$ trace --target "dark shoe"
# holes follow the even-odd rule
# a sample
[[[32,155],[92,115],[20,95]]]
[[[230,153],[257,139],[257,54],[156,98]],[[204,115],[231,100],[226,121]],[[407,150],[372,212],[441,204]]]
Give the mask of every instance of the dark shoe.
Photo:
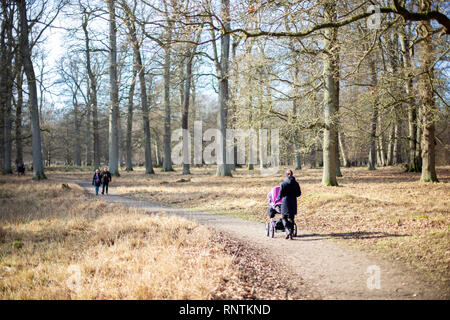
[[[289,239],[291,236],[288,232],[285,239]]]

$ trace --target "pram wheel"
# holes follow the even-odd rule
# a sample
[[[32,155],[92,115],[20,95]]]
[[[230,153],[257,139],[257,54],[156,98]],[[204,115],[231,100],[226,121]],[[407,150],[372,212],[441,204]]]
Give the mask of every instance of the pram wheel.
[[[265,226],[266,234],[267,237],[272,237],[273,239],[275,232],[274,227],[272,223],[270,222],[266,222]]]

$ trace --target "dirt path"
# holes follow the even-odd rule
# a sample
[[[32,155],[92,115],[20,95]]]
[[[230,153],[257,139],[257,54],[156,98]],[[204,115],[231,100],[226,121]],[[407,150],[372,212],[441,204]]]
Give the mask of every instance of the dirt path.
[[[440,299],[444,298],[438,289],[414,276],[389,262],[368,256],[360,252],[344,248],[333,242],[303,230],[299,230],[298,235],[294,240],[284,240],[284,234],[278,232],[273,239],[265,237],[264,224],[212,213],[199,212],[183,209],[172,208],[115,194],[113,188],[108,196],[98,195],[103,199],[131,207],[143,209],[147,212],[173,214],[192,220],[204,225],[210,226],[219,231],[257,247],[272,256],[274,260],[284,264],[293,270],[293,276],[301,277],[306,286],[310,296],[326,299]],[[85,189],[90,193],[93,193],[93,188],[89,183],[76,182]],[[377,288],[376,275],[379,269],[379,288],[368,289],[368,282]]]

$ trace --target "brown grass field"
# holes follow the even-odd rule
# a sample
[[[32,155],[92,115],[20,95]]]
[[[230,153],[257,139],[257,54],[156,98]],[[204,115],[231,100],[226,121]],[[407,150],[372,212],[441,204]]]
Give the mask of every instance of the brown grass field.
[[[343,168],[343,177],[339,179],[339,187],[325,187],[320,184],[322,173],[320,169],[304,169],[295,173],[302,190],[302,195],[299,199],[299,214],[296,219],[300,229],[304,229],[330,239],[335,239],[345,245],[393,260],[402,262],[408,267],[445,288],[450,288],[450,167],[440,167],[437,171],[440,183],[427,184],[419,182],[420,174],[404,173],[400,167],[392,167],[369,171],[364,168]],[[281,169],[279,176],[261,177],[257,170],[250,172],[245,169],[238,169],[232,178],[214,176],[215,168],[206,168],[193,168],[191,176],[181,176],[180,169],[171,173],[158,173],[149,177],[138,170],[129,173],[125,172],[113,181],[115,192],[154,202],[180,207],[232,215],[252,220],[262,221],[266,219],[266,196],[270,189],[282,181]],[[176,182],[182,179],[188,180],[184,182]]]
[[[0,177],[1,224],[0,235],[0,298],[101,299],[131,298],[140,299],[198,299],[255,297],[248,285],[239,275],[243,271],[232,262],[237,258],[220,243],[211,239],[206,228],[175,217],[150,216],[136,210],[92,200],[72,182],[70,192],[62,190],[60,179],[81,179],[91,181],[92,172],[63,168],[53,168],[46,173],[51,180],[43,182],[33,182],[28,178]],[[369,171],[364,168],[343,168],[343,177],[339,179],[339,187],[325,187],[320,184],[321,169],[305,169],[294,173],[302,188],[297,219],[299,228],[357,249],[398,262],[445,288],[450,289],[450,167],[440,167],[437,171],[440,182],[431,184],[419,183],[419,174],[403,173],[400,166]],[[110,187],[113,192],[168,205],[231,215],[255,221],[264,221],[266,217],[266,196],[270,188],[281,183],[282,175],[265,177],[245,169],[238,169],[232,177],[215,177],[215,168],[193,168],[191,176],[182,176],[178,167],[175,172],[145,175],[141,167],[132,172],[121,171],[121,177],[114,177]],[[83,280],[76,290],[68,289],[67,282],[71,265],[80,266]],[[261,292],[256,297],[278,297]],[[234,279],[225,286],[222,279]]]
[[[275,285],[274,279],[261,279],[262,269],[267,261],[262,258],[249,261],[241,255],[247,250],[247,256],[255,256],[249,248],[242,248],[236,241],[211,239],[211,233],[207,228],[174,216],[150,215],[142,211],[108,203],[99,199],[95,201],[76,184],[70,183],[68,188],[63,188],[61,183],[53,181],[54,175],[50,172],[48,181],[34,182],[28,177],[0,176],[0,299],[228,299],[257,299],[284,298],[287,291],[293,289]]]

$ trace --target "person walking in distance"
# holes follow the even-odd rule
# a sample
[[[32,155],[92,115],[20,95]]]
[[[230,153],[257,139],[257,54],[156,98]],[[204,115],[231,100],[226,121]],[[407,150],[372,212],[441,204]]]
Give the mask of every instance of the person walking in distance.
[[[102,176],[99,169],[96,169],[93,177],[92,184],[94,187],[95,185],[95,191],[96,195],[98,195],[100,184],[101,186]]]
[[[293,227],[294,222],[294,218],[297,213],[297,199],[301,194],[301,190],[299,185],[294,176],[292,170],[287,170],[285,174],[285,179],[281,184],[279,193],[277,197],[276,201],[282,200],[280,211],[281,209],[282,219],[283,223],[286,230],[286,239],[292,239]]]
[[[113,181],[112,180],[112,176],[107,167],[105,167],[101,175],[102,179],[102,194],[104,194],[106,190],[106,194],[108,194],[108,188],[109,182]]]

